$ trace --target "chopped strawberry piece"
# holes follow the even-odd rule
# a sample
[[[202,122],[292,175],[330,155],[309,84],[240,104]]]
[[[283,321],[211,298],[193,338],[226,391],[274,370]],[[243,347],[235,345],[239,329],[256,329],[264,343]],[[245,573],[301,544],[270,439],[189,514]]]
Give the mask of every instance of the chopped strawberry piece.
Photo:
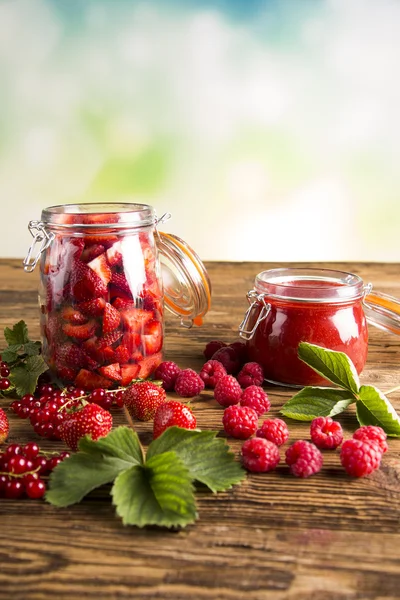
[[[98,363],[86,353],[82,347],[71,342],[67,342],[59,345],[56,350],[56,361],[58,365],[63,365],[78,368],[85,368],[94,369],[98,367]]]
[[[124,326],[131,332],[138,333],[142,333],[145,323],[153,319],[154,316],[152,312],[137,308],[127,309],[128,310],[121,311],[121,316]]]
[[[81,255],[81,260],[87,263],[91,261],[97,257],[105,252],[105,247],[101,244],[93,244],[91,245],[86,247],[83,251]]]
[[[76,261],[73,272],[71,276],[71,287],[73,298],[79,302],[91,300],[98,297],[105,297],[107,294],[107,286],[97,274],[82,261]]]
[[[44,329],[45,337],[52,343],[56,342],[62,337],[61,322],[57,314],[49,314],[47,317],[47,321],[45,324]]]
[[[161,322],[153,320],[146,323],[144,327],[144,333],[142,336],[142,345],[145,355],[149,355],[154,354],[160,351],[162,347],[163,341],[163,328]]]
[[[103,376],[107,378],[117,382],[121,382],[122,378],[121,373],[120,363],[115,363],[107,366],[102,367],[98,369],[99,373]]]
[[[103,388],[107,389],[113,386],[114,382],[109,379],[102,376],[91,371],[85,369],[81,369],[75,379],[74,382],[75,387],[82,389],[86,391],[90,391],[99,388]]]
[[[123,337],[123,342],[122,340],[123,345],[127,348],[130,356],[135,352],[141,347],[141,338],[140,334],[136,333],[134,333],[126,332]]]
[[[103,358],[103,363],[107,363],[110,364],[116,362],[115,352],[111,346],[108,346],[101,350]]]
[[[82,216],[82,222],[86,224],[94,224],[92,225],[101,224],[112,224],[116,223],[120,221],[120,216],[115,213],[88,213]]]
[[[82,314],[79,310],[71,306],[64,306],[61,311],[61,315],[62,319],[70,323],[75,324],[82,324],[87,323],[88,320],[86,316]]]
[[[122,265],[123,259],[122,250],[122,246],[120,241],[117,241],[119,242],[115,242],[106,252],[106,255],[108,263],[111,267],[114,266],[118,266]]]
[[[130,308],[135,308],[135,302],[131,299],[133,298],[128,298],[119,296],[118,295],[113,302],[113,306],[119,311]]]
[[[130,303],[134,303],[133,298],[133,296],[131,292],[123,292],[122,290],[115,286],[111,284],[109,284],[109,292],[110,300],[113,304],[117,298],[119,298],[128,302],[129,301]]]
[[[142,359],[138,364],[140,366],[139,377],[142,379],[146,379],[155,371],[158,366],[162,361],[162,352],[157,353]]]
[[[91,320],[86,323],[81,325],[74,325],[70,323],[64,324],[62,328],[63,332],[69,337],[72,337],[81,340],[86,340],[92,336],[96,330],[97,324],[95,320]]]
[[[111,270],[107,262],[105,252],[88,263],[88,267],[94,271],[104,284],[106,287],[110,281],[112,275]]]
[[[121,363],[119,364],[127,363],[130,358],[131,354],[128,349],[127,347],[122,344],[121,343],[114,351],[115,358],[116,362]]]
[[[121,273],[112,273],[111,281],[114,286],[120,290],[128,294],[132,293],[131,292],[130,286],[127,280],[125,275]]]
[[[104,349],[105,347],[110,346],[120,339],[123,335],[122,331],[118,330],[114,330],[114,331],[103,336],[98,338],[97,342],[100,349]]]
[[[97,244],[103,245],[105,249],[110,248],[114,243],[118,241],[117,236],[102,233],[94,233],[90,235],[85,236],[85,241],[87,246]]]
[[[107,302],[105,305],[103,319],[103,333],[108,333],[114,330],[119,326],[121,318],[120,314],[117,309]]]
[[[81,312],[90,316],[100,316],[103,314],[106,303],[105,298],[95,298],[89,301],[77,304],[76,308],[80,310]]]
[[[77,370],[70,367],[62,364],[56,363],[55,369],[58,377],[63,380],[72,382],[75,379],[78,372]]]
[[[138,378],[138,375],[141,367],[137,364],[121,364],[121,385],[125,387],[134,379]]]

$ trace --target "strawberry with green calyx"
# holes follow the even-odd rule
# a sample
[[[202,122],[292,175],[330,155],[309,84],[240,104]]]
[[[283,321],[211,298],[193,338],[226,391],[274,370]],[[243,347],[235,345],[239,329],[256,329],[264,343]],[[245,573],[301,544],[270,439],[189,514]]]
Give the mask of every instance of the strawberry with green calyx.
[[[73,451],[77,450],[79,440],[87,434],[95,441],[105,436],[112,430],[113,420],[110,412],[95,404],[83,401],[81,406],[71,411],[63,422],[60,428],[60,437]]]
[[[195,429],[197,424],[196,419],[191,409],[186,405],[178,401],[171,400],[162,404],[157,410],[154,417],[153,428],[153,438],[156,439],[169,427],[176,426],[185,429]]]
[[[9,422],[6,414],[4,410],[0,408],[0,444],[3,444],[6,440],[8,436],[9,430]]]
[[[123,400],[124,404],[128,411],[130,416],[139,420],[146,421],[153,419],[157,409],[161,405],[166,402],[166,392],[162,387],[154,382],[146,381],[138,381],[140,382],[135,382],[125,391]]]

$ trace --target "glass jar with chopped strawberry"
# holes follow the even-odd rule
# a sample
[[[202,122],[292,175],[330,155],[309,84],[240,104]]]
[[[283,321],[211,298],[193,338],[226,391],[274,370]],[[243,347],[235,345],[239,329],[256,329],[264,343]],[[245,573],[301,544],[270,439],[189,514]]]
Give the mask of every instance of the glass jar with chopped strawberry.
[[[87,390],[128,385],[133,379],[150,377],[162,360],[164,337],[164,305],[181,319],[182,324],[188,327],[200,324],[209,307],[211,290],[209,279],[203,263],[185,242],[176,236],[158,231],[157,226],[163,219],[158,220],[153,208],[149,205],[125,203],[65,205],[43,209],[40,221],[30,221],[29,228],[34,239],[24,262],[25,271],[32,271],[40,259],[41,271],[39,297],[43,355],[53,373],[63,382]]]

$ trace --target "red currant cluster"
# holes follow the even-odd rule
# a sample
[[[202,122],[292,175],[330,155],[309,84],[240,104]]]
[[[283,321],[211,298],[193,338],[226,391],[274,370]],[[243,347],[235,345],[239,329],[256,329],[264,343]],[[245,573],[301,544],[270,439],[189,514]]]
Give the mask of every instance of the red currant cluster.
[[[8,389],[11,385],[11,383],[9,379],[8,378],[10,374],[10,369],[6,361],[1,361],[1,355],[0,357],[0,391],[4,391]]]
[[[25,495],[33,499],[37,499],[42,498],[46,490],[46,484],[42,477],[47,475],[63,460],[69,456],[69,452],[63,452],[47,457],[40,450],[39,446],[34,442],[30,442],[24,446],[16,444],[10,444],[3,453],[0,453],[0,497],[12,499],[18,499]]]
[[[26,394],[19,400],[13,401],[10,406],[17,416],[24,419],[29,418],[35,432],[42,437],[50,439],[61,439],[60,432],[60,426],[68,415],[67,410],[79,405],[82,400],[97,404],[108,411],[114,403],[121,408],[123,404],[123,390],[106,391],[101,388],[96,389],[88,394],[84,390],[71,386],[63,390],[56,389],[50,384],[45,383],[39,386],[38,391],[38,398],[31,394]]]

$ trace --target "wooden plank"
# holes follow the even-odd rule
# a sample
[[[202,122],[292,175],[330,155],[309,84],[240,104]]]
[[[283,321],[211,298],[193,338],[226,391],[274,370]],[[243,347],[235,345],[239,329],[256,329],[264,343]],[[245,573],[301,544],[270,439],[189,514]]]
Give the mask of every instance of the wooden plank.
[[[106,489],[98,490],[80,504],[66,509],[57,509],[41,501],[17,500],[0,500],[0,599],[99,598],[103,599],[132,598],[263,600],[380,600],[400,597],[400,440],[389,440],[390,451],[384,456],[381,469],[365,479],[353,480],[346,476],[340,465],[338,452],[325,452],[323,471],[309,480],[298,480],[290,476],[283,460],[275,473],[250,475],[242,485],[219,495],[198,493],[199,522],[181,531],[173,532],[152,528],[142,530],[123,526],[115,514]],[[256,263],[207,263],[213,289],[213,304],[202,328],[183,329],[173,316],[167,318],[165,356],[185,367],[199,369],[203,363],[202,350],[209,339],[221,339],[228,342],[238,339],[237,328],[247,307],[246,295],[258,271],[275,266]],[[34,339],[39,335],[37,304],[38,273],[24,274],[18,260],[1,260],[0,265],[0,327],[11,325],[21,318],[25,319]],[[372,383],[386,390],[400,383],[400,338],[371,328],[369,357],[362,379],[363,383]],[[376,289],[400,296],[400,266],[396,264],[335,264],[323,265],[351,271],[374,283]],[[200,427],[220,430],[222,411],[209,392],[204,392],[192,402]],[[44,449],[61,449],[61,443],[38,439],[27,422],[10,415],[11,425],[10,442],[23,442],[36,439]],[[272,416],[278,416],[280,407],[293,392],[284,388],[268,387]],[[291,441],[309,438],[307,423],[290,422]],[[357,426],[353,409],[339,417],[348,438]],[[151,440],[151,423],[137,423],[137,430],[145,447]],[[390,397],[396,409],[400,411],[400,395],[399,391]],[[116,425],[125,423],[122,412],[113,411]],[[228,440],[239,458],[240,441]]]

